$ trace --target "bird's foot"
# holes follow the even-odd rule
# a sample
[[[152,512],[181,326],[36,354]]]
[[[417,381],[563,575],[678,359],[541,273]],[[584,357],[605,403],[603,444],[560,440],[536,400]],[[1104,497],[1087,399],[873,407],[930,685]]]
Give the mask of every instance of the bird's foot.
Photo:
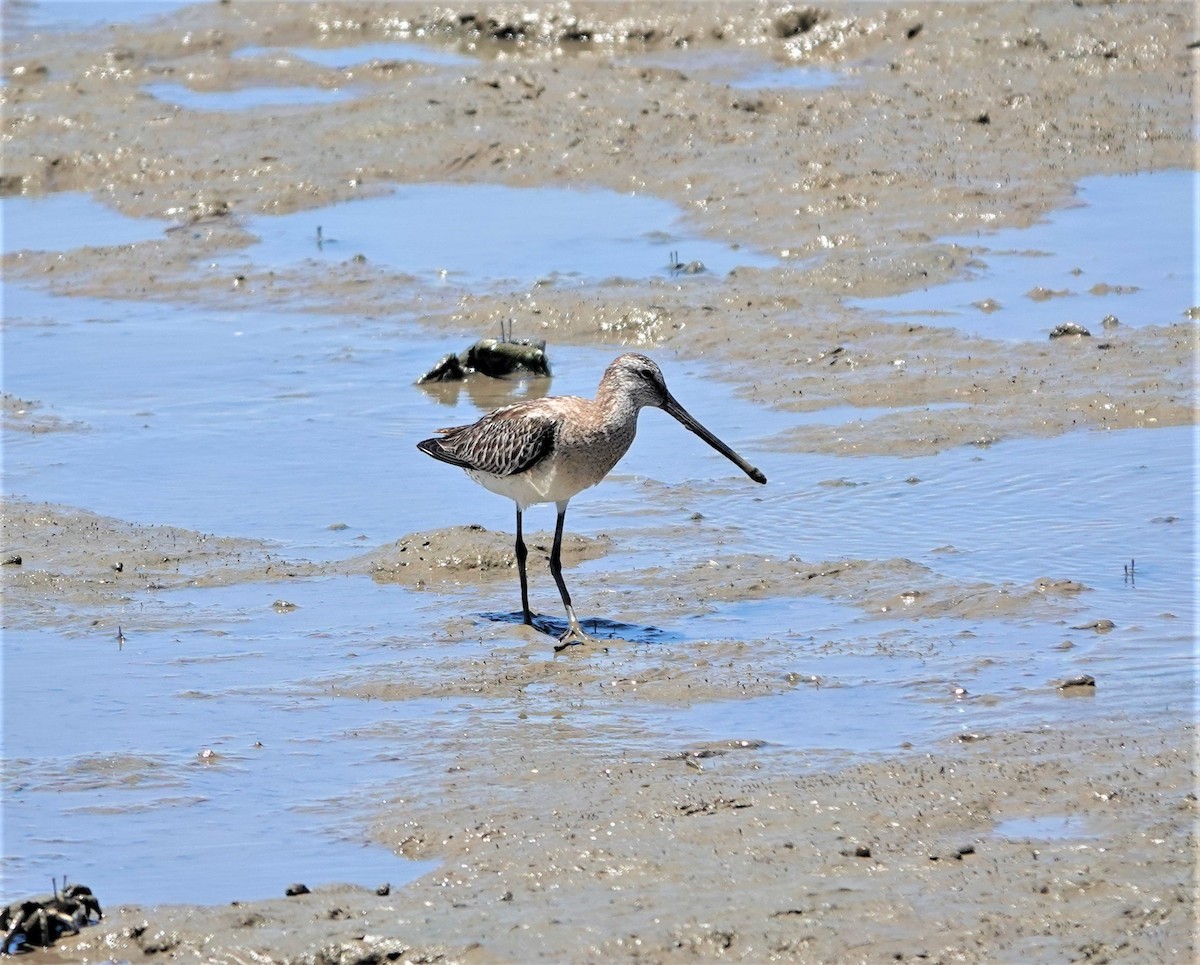
[[[578,622],[572,621],[569,625],[567,631],[559,638],[559,642],[554,649],[557,654],[568,647],[575,645],[591,645],[597,643],[596,639],[585,633]]]

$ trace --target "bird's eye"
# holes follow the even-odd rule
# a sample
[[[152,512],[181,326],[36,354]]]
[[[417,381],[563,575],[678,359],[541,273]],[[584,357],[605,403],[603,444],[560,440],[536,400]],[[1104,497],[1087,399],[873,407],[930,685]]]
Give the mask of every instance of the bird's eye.
[[[648,381],[654,381],[654,375],[651,369],[645,367],[638,369],[638,373]]]

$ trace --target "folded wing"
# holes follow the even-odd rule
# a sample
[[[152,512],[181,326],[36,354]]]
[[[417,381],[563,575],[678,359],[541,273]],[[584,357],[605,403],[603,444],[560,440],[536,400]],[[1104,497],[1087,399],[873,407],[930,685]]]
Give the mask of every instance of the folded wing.
[[[559,419],[546,417],[544,410],[519,403],[492,412],[471,425],[439,429],[440,436],[418,442],[417,448],[436,459],[466,469],[502,476],[510,476],[524,472],[535,466],[553,450],[561,423]]]

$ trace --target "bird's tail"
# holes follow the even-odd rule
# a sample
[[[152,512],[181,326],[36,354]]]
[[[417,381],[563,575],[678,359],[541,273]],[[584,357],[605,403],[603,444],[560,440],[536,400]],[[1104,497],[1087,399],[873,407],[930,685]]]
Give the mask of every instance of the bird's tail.
[[[422,441],[416,444],[418,449],[437,460],[462,468],[470,468],[468,464],[446,448],[442,438],[434,437]]]

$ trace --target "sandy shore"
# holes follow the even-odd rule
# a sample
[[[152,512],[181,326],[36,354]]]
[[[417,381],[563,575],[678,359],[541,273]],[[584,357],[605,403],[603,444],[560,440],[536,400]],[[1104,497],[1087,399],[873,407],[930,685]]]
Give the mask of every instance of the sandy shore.
[[[1102,427],[1143,431],[1195,422],[1196,326],[1181,315],[1146,327],[1117,326],[1099,339],[1003,342],[918,324],[881,321],[845,303],[963,277],[973,253],[935,238],[1030,222],[1067,200],[1079,177],[1193,166],[1194,24],[1187,4],[846,4],[808,10],[717,3],[514,5],[467,8],[343,3],[307,6],[231,2],[196,5],[155,24],[106,29],[99,44],[58,36],[6,46],[4,192],[88,191],[125,213],[177,221],[165,240],[135,246],[4,256],[4,276],[72,294],[375,315],[416,311],[432,329],[492,332],[501,317],[553,343],[632,345],[714,360],[751,401],[795,412],[843,405],[897,407],[898,413],[832,439],[800,428],[777,440],[788,451],[912,455],[976,443]],[[102,924],[29,960],[108,960],[356,962],[685,960],[1190,961],[1195,953],[1196,741],[1191,720],[1114,719],[1097,728],[1001,733],[838,767],[751,740],[682,746],[646,735],[581,732],[568,712],[509,731],[432,733],[411,755],[429,776],[419,795],[400,788],[372,825],[374,838],[408,857],[438,859],[439,869],[388,895],[351,887],[226,907],[110,907]],[[250,242],[242,219],[365,195],[405,180],[596,186],[653,193],[678,203],[701,233],[776,253],[782,268],[740,271],[717,286],[655,280],[459,297],[427,292],[418,304],[392,305],[405,278],[353,259],[324,273],[266,270],[235,280],[209,262]],[[118,559],[148,587],[358,573],[428,589],[455,560],[481,582],[512,579],[509,536],[468,528],[413,535],[342,564],[283,559],[257,541],[128,524],[78,510],[8,501],[2,548],[38,547],[39,571],[3,568],[6,626],[51,626],[105,615],[130,590],[103,575]],[[389,682],[350,676],[329,682],[343,694],[389,699],[471,692],[500,697],[532,685],[621,707],[762,695],[797,685],[786,648],[768,641],[721,642],[656,658],[616,642],[602,653],[540,661],[546,639],[530,631],[526,643]],[[705,601],[804,591],[879,608],[911,587],[915,565],[904,560],[732,562],[738,578],[698,567],[680,579],[680,613],[697,612]],[[140,89],[164,79],[209,91],[261,84],[360,85],[369,93],[294,126],[265,112],[202,113],[172,109]],[[480,55],[479,63],[447,74],[425,64],[385,62],[338,70],[268,56],[232,57],[244,45],[310,45],[417,37]],[[845,69],[850,82],[825,89],[740,90],[691,75],[683,51]],[[931,585],[919,605],[972,620],[996,610],[1035,617],[1054,606],[1055,587],[979,585]],[[5,397],[5,431],[71,430],[30,403]],[[1022,834],[1019,821],[1048,815],[1081,820],[1086,836]],[[608,553],[606,541],[576,539],[567,563]],[[635,574],[630,606],[659,578]]]

